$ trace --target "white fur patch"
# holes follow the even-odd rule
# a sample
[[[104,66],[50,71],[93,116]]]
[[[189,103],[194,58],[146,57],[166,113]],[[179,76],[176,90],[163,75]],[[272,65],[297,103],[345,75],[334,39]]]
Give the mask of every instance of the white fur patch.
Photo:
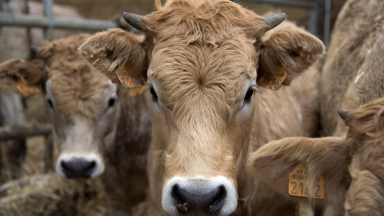
[[[173,188],[176,184],[185,189],[187,188],[191,193],[198,194],[205,194],[210,191],[217,187],[222,186],[226,189],[227,195],[223,206],[220,212],[219,216],[228,216],[236,210],[237,206],[237,201],[238,199],[236,189],[234,185],[233,181],[223,176],[221,176],[210,178],[203,177],[191,178],[187,178],[176,176],[167,181],[163,188],[162,197],[162,206],[165,211],[172,216],[179,216],[176,207],[176,200],[174,200],[171,194]]]
[[[56,173],[65,178],[67,178],[66,177],[62,169],[61,162],[64,161],[68,162],[69,161],[76,158],[82,158],[89,161],[93,161],[96,163],[96,167],[93,172],[90,176],[90,178],[94,178],[98,176],[104,172],[104,165],[101,160],[100,156],[99,156],[95,154],[84,155],[70,154],[72,155],[67,154],[63,153],[65,154],[60,154],[59,158],[57,159],[56,166]]]
[[[358,73],[357,77],[355,81],[355,85],[357,83],[360,78],[360,77],[364,75],[364,72],[361,72],[361,68]]]

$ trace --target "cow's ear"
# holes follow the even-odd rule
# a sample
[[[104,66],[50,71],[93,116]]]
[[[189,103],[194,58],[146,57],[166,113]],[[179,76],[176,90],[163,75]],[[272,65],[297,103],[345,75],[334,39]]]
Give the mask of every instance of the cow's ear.
[[[84,57],[87,61],[103,73],[107,75],[113,82],[120,82],[124,85],[123,81],[128,81],[127,87],[136,87],[141,85],[129,86],[129,84],[136,84],[129,81],[138,81],[134,78],[139,78],[145,75],[144,73],[145,65],[145,51],[142,45],[132,34],[120,29],[114,29],[99,33],[85,41],[79,48],[79,54]]]
[[[41,92],[43,84],[45,81],[45,75],[40,67],[33,63],[26,61],[22,59],[12,59],[0,64],[0,88],[2,88],[15,93],[19,93],[25,97],[31,96],[40,92]]]
[[[315,179],[324,177],[324,197],[322,201],[316,200],[324,204],[336,198],[344,199],[345,191],[348,183],[344,184],[344,181],[348,181],[348,166],[350,163],[349,149],[347,144],[345,138],[328,137],[326,138],[311,138],[293,137],[271,142],[263,146],[253,153],[248,161],[247,168],[251,175],[256,179],[258,179],[268,185],[277,192],[283,195],[289,199],[296,202],[307,201],[310,199],[304,199],[297,196],[290,195],[289,187],[291,180],[290,173],[297,170],[298,167],[302,167],[306,179],[309,186],[313,185]],[[319,202],[309,202],[315,204]]]
[[[294,29],[285,29],[273,34],[268,40],[262,43],[260,47],[261,53],[259,61],[258,76],[258,85],[261,86],[274,89],[278,89],[282,84],[286,85],[290,85],[291,81],[298,75],[306,70],[324,55],[325,49],[323,44],[320,40],[308,33]]]

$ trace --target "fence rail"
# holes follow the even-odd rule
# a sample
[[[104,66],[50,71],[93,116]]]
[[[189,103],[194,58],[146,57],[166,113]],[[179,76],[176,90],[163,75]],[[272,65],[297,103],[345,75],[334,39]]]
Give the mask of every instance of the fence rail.
[[[51,133],[51,126],[49,125],[16,125],[12,126],[6,126],[0,127],[0,141],[3,141],[11,139],[17,139],[40,135],[47,135]]]
[[[13,26],[30,27],[53,28],[65,29],[86,30],[99,31],[118,27],[116,23],[112,21],[98,20],[66,18],[60,17],[50,19],[42,16],[24,15],[15,15],[3,13],[0,13],[0,25]]]

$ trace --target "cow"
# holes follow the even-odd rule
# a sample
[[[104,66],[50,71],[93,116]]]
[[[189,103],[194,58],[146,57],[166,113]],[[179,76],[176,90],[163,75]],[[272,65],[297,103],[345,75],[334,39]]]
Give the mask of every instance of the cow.
[[[293,137],[271,142],[262,147],[250,156],[248,167],[253,176],[269,185],[279,193],[283,194],[293,201],[306,203],[314,207],[321,207],[332,206],[335,211],[323,215],[340,215],[355,216],[372,215],[379,216],[383,215],[384,189],[384,167],[382,163],[384,148],[383,123],[384,119],[384,98],[379,98],[366,104],[360,110],[340,110],[341,116],[349,128],[347,137],[335,137],[315,138]],[[316,177],[322,176],[324,180],[324,199],[310,199],[288,195],[289,182],[287,177],[300,163],[307,168],[308,185],[314,187]]]
[[[384,87],[382,78],[384,74],[382,57],[384,53],[384,40],[383,17],[380,8],[384,8],[384,2],[378,1],[363,2],[351,0],[346,3],[337,20],[322,75],[321,86],[322,98],[320,102],[322,106],[324,131],[332,136],[318,139],[300,138],[302,137],[289,138],[271,142],[252,154],[248,162],[248,170],[255,178],[259,179],[289,199],[299,202],[305,202],[313,206],[321,207],[330,206],[331,211],[324,215],[378,215],[382,215],[382,206],[383,198],[380,178],[383,167],[380,162],[380,155],[384,148],[381,143],[383,138],[380,134]],[[299,164],[304,165],[309,171],[308,176],[313,179],[324,176],[324,200],[300,198],[288,195],[288,184],[287,177]],[[338,112],[341,117],[340,119],[333,119]],[[350,16],[350,14],[357,14],[360,16]],[[370,160],[376,160],[375,165]],[[354,28],[360,28],[359,32]],[[340,88],[340,92],[334,90]],[[278,169],[272,171],[272,167]],[[337,108],[341,108],[337,113]]]
[[[127,22],[145,34],[145,40],[141,43],[125,32],[118,30],[111,30],[99,33],[87,40],[79,49],[79,53],[95,67],[114,80],[122,71],[131,79],[145,79],[148,90],[145,94],[151,111],[153,127],[153,137],[148,156],[148,164],[147,168],[149,183],[148,199],[149,203],[148,215],[269,215],[292,215],[296,205],[282,198],[263,183],[251,180],[245,171],[245,163],[250,154],[268,141],[292,136],[312,134],[315,122],[309,121],[317,108],[306,102],[317,97],[317,81],[311,73],[303,73],[324,55],[324,46],[320,40],[306,32],[296,29],[288,29],[275,32],[265,42],[262,37],[285,19],[285,13],[263,17],[233,2],[226,0],[169,0],[162,6],[160,1],[156,1],[157,10],[146,17],[130,13],[123,13]],[[262,86],[278,89],[282,83],[291,87],[283,86],[277,91],[262,88]]]
[[[55,167],[57,173],[66,178],[94,178],[99,176],[107,199],[109,215],[131,215],[133,207],[140,202],[145,200],[146,190],[148,186],[146,174],[146,158],[151,138],[151,121],[149,111],[143,96],[130,97],[130,94],[139,94],[141,89],[123,90],[119,91],[117,85],[85,61],[77,52],[77,48],[92,35],[80,34],[46,43],[38,50],[37,59],[32,62],[19,59],[14,59],[1,64],[0,68],[2,72],[0,82],[3,87],[15,92],[20,92],[18,85],[23,85],[25,91],[34,92],[40,91],[45,93],[49,114],[53,128],[53,137],[59,153]]]
[[[338,116],[337,110],[341,108],[348,109],[357,109],[359,108],[359,98],[352,95],[347,97],[349,87],[353,87],[352,83],[358,81],[356,78],[363,76],[360,69],[367,55],[372,49],[383,30],[383,20],[382,8],[384,7],[383,2],[379,0],[375,0],[367,2],[355,0],[348,0],[340,12],[331,36],[330,44],[328,48],[327,57],[322,71],[320,85],[321,116],[323,131],[323,136],[329,136],[334,135],[339,136],[346,133],[344,122]],[[358,100],[354,102],[354,106],[346,104],[352,102],[352,97]],[[357,76],[358,72],[360,76]]]

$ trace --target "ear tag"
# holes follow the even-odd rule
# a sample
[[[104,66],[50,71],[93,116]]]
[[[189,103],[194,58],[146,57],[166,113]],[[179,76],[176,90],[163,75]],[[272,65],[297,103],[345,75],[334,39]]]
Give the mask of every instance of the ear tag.
[[[308,176],[307,174],[307,170],[303,165],[299,164],[293,171],[289,173],[289,185],[288,192],[291,196],[306,197],[314,198],[319,199],[323,199],[324,197],[324,177],[322,176],[316,178],[312,192],[308,191],[308,184],[307,180]]]
[[[17,87],[17,89],[22,96],[25,97],[29,97],[39,93],[40,91],[40,89],[35,85],[29,85],[25,83],[19,78],[17,78],[18,82]]]
[[[134,88],[147,85],[146,84],[146,80],[142,76],[137,78],[131,76],[130,71],[128,67],[124,67],[122,70],[118,69],[116,73],[117,76],[120,81],[120,82],[124,88]]]
[[[257,82],[257,85],[262,87],[274,90],[278,90],[280,88],[284,81],[287,76],[287,72],[286,71],[285,66],[281,65],[283,66],[278,67],[274,74],[263,74]]]
[[[142,94],[144,91],[146,86],[139,86],[141,87],[131,88],[130,91],[129,97],[137,97],[141,95],[142,95]]]

